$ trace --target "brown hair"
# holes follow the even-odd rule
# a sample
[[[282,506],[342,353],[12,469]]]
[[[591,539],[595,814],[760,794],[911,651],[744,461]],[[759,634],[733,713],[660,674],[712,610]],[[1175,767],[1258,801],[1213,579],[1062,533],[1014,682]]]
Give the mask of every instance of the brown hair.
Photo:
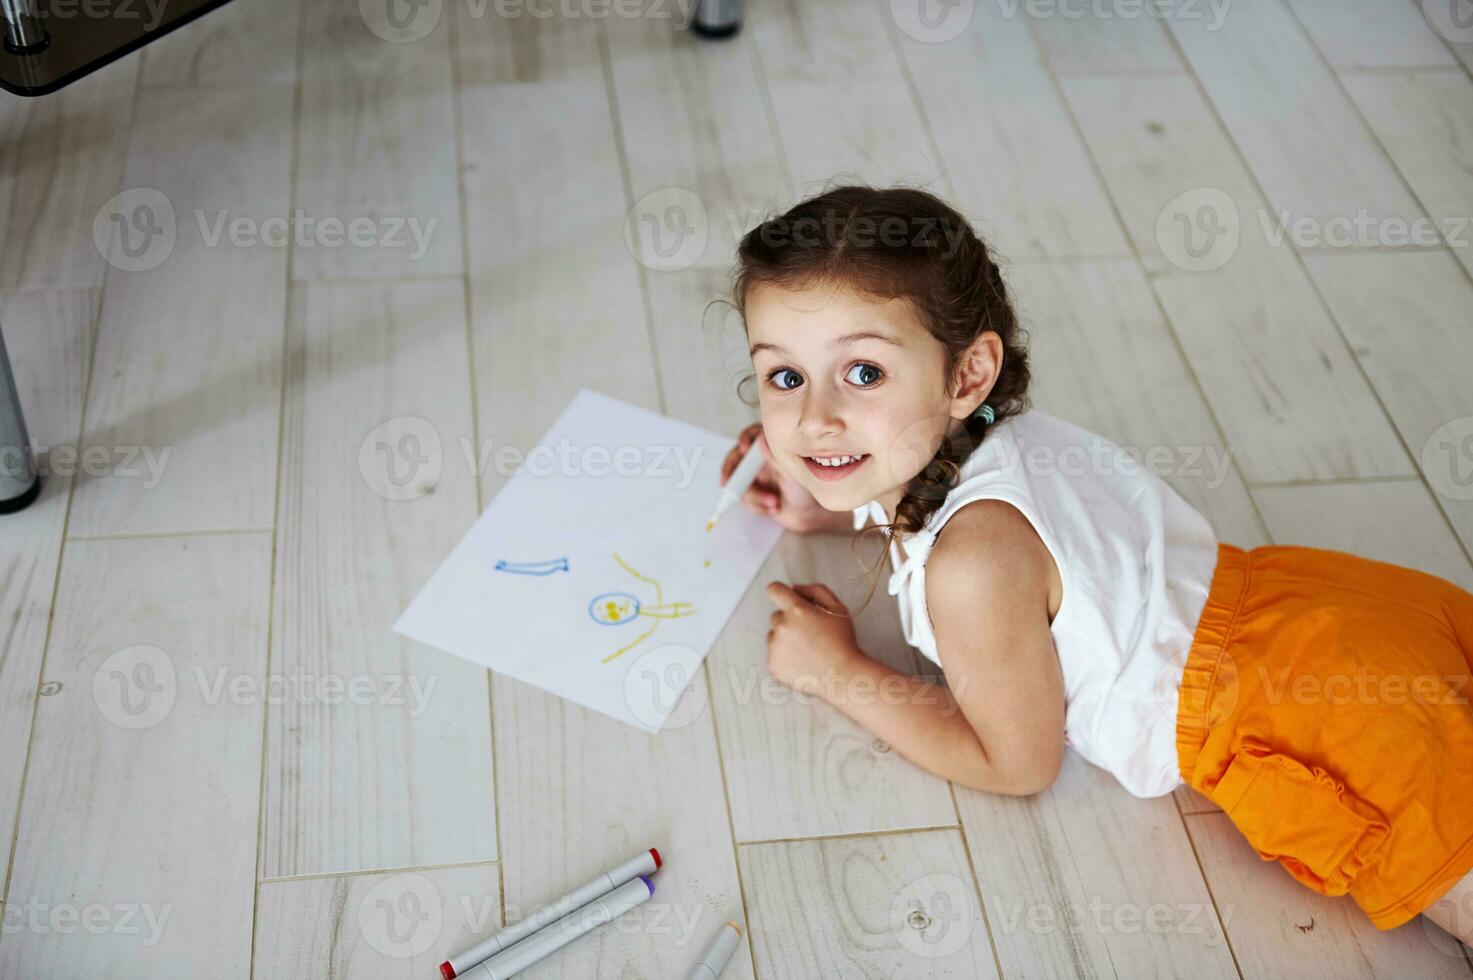
[[[906,299],[932,335],[947,348],[949,390],[954,390],[961,355],[987,330],[999,334],[1005,352],[999,374],[986,400],[995,413],[994,423],[1026,410],[1030,374],[1024,332],[1015,313],[996,256],[960,213],[928,191],[905,187],[879,189],[848,183],[814,196],[752,228],[739,243],[732,284],[733,304],[745,318],[747,296],[759,285],[798,288],[827,283],[842,284],[880,300]],[[892,524],[882,525],[887,535],[919,531],[955,485],[961,464],[986,434],[987,421],[975,415],[965,421],[965,437],[946,436],[933,459],[907,484]],[[756,376],[749,372],[738,387]]]

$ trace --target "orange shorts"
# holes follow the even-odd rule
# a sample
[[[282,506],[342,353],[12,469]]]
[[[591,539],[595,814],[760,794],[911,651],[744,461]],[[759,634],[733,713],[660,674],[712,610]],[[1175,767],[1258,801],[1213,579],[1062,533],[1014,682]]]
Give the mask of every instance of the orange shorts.
[[[1178,757],[1184,781],[1219,805],[1264,860],[1277,860],[1296,880],[1325,895],[1350,894],[1378,929],[1391,929],[1419,915],[1473,867],[1473,595],[1434,575],[1341,552],[1294,546],[1243,548],[1219,544],[1218,563],[1183,673],[1176,729]]]

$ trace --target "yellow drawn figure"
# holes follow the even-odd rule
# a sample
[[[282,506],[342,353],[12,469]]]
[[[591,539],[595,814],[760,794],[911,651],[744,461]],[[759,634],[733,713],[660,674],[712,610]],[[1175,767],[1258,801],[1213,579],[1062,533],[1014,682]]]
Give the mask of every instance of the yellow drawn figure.
[[[591,618],[602,625],[617,626],[631,622],[641,615],[655,620],[642,634],[600,661],[606,664],[639,644],[656,630],[662,620],[692,615],[695,611],[691,603],[682,601],[666,603],[663,598],[663,591],[659,582],[638,572],[627,564],[618,554],[614,552],[614,559],[634,577],[654,587],[655,599],[653,604],[643,604],[638,597],[626,592],[608,592],[597,595],[589,602],[588,611]]]

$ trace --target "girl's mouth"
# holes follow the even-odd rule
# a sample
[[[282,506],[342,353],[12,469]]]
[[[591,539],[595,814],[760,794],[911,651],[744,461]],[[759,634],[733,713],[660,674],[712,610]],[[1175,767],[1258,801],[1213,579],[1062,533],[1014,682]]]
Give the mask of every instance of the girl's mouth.
[[[841,465],[825,465],[810,457],[802,457],[809,470],[816,478],[827,481],[832,481],[842,479],[855,471],[860,467],[870,458],[868,454],[850,455],[849,461]]]

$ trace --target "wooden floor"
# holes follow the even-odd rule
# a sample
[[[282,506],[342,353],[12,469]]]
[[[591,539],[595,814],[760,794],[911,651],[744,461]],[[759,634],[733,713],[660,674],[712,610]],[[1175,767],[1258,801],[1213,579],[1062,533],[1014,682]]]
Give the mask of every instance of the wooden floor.
[[[666,855],[651,904],[527,973],[537,978],[679,978],[725,918],[751,927],[727,977],[1473,977],[1466,952],[1425,919],[1379,933],[1348,898],[1322,899],[1255,854],[1222,813],[1194,793],[1141,801],[1071,753],[1056,786],[1036,798],[989,797],[930,778],[826,706],[799,703],[762,685],[768,580],[827,582],[856,604],[866,587],[844,537],[784,538],[730,622],[671,728],[657,738],[394,635],[389,624],[509,475],[496,450],[531,446],[581,385],[733,435],[755,416],[733,393],[745,356],[739,322],[720,306],[735,238],[763,216],[844,177],[927,186],[963,209],[997,248],[1032,338],[1037,406],[1167,460],[1165,475],[1231,543],[1328,546],[1420,568],[1473,589],[1473,227],[1473,45],[1433,31],[1416,0],[1234,0],[1219,24],[1205,1],[1173,17],[1073,15],[1110,4],[928,4],[940,22],[884,0],[749,0],[743,31],[720,44],[674,29],[682,4],[648,2],[645,17],[587,16],[599,7],[435,0],[396,28],[367,0],[241,0],[41,101],[0,97],[0,316],[48,478],[39,504],[0,521],[0,862],[5,908],[0,977],[432,977],[445,955],[646,846]],[[437,441],[421,483],[389,484],[375,455],[375,427],[405,417]],[[882,588],[859,630],[868,651],[920,670]],[[317,222],[358,218],[367,232],[337,246]]]

